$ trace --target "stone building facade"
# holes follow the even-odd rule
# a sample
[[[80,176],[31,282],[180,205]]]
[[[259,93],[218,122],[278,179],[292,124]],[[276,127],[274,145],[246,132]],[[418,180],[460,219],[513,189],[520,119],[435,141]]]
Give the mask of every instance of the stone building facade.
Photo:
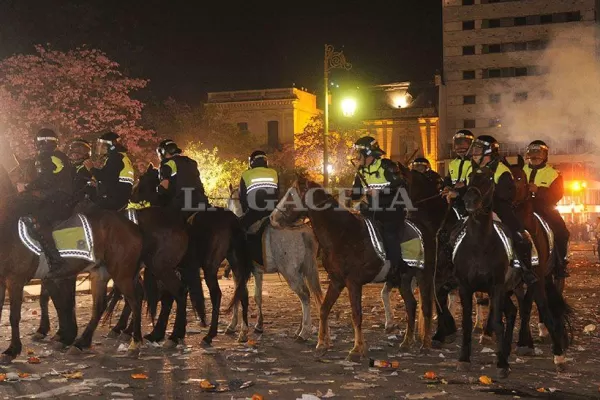
[[[316,104],[316,95],[297,88],[282,88],[280,89],[270,89],[218,92],[208,93],[207,105],[215,107],[224,112],[225,117],[232,123],[237,125],[240,130],[248,132],[256,136],[267,147],[275,149],[281,145],[294,143],[294,134],[302,132],[311,118],[319,114]]]

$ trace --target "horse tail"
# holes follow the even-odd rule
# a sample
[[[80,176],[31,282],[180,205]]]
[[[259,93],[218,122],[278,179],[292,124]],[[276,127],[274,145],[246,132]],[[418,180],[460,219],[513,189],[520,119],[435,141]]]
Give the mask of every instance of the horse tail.
[[[231,312],[236,305],[243,299],[248,297],[247,283],[249,280],[253,270],[253,263],[246,246],[246,235],[236,216],[232,214],[230,249],[233,257],[230,261],[231,268],[234,276],[235,284],[235,288],[234,295],[227,307],[226,312]]]
[[[304,280],[308,287],[310,292],[313,296],[318,307],[322,306],[323,300],[323,294],[320,282],[317,259],[318,245],[311,232],[311,235],[303,234],[305,245],[305,250],[307,254],[302,264],[302,269]]]
[[[107,297],[107,307],[104,313],[102,320],[102,324],[110,323],[113,314],[116,307],[121,300],[122,299],[122,295],[118,288],[114,285]]]
[[[158,283],[155,276],[146,268],[144,272],[143,287],[144,292],[147,305],[147,314],[150,316],[152,323],[156,320],[157,309],[160,298]]]
[[[573,314],[573,310],[566,302],[564,298],[556,287],[552,279],[548,278],[545,282],[545,290],[547,295],[549,312],[551,319],[550,321],[544,321],[548,328],[561,335],[559,339],[561,340],[563,347],[566,350],[572,341],[573,335],[573,331],[571,321],[571,317]]]

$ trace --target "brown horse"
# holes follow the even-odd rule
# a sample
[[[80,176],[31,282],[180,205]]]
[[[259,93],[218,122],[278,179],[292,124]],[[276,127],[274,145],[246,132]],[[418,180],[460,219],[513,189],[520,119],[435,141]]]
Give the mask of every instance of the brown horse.
[[[142,237],[136,225],[117,213],[103,210],[93,210],[85,215],[90,224],[94,242],[94,255],[96,262],[74,258],[67,258],[65,268],[57,273],[52,272],[40,277],[48,282],[65,277],[73,276],[85,271],[90,273],[93,299],[93,311],[91,319],[84,332],[73,344],[78,348],[85,348],[91,345],[92,337],[105,307],[106,287],[108,281],[111,277],[134,311],[134,336],[129,350],[133,353],[138,353],[141,342],[141,303],[136,294],[135,282],[138,275],[142,246]],[[36,275],[39,259],[20,242],[16,234],[19,214],[22,209],[19,196],[15,195],[14,187],[3,200],[0,208],[2,230],[0,234],[5,244],[1,247],[0,258],[3,262],[0,269],[0,308],[3,303],[6,286],[8,287],[11,306],[10,322],[12,330],[11,345],[3,354],[2,361],[7,362],[15,358],[22,350],[19,334],[20,311],[22,300],[23,286]],[[22,168],[21,181],[27,183],[34,177],[32,161],[27,168]],[[57,309],[62,302],[60,292],[54,299]],[[9,174],[3,173],[0,177],[7,180]],[[13,185],[6,181],[3,186]]]
[[[355,337],[354,345],[349,355],[350,359],[360,358],[366,354],[366,350],[362,330],[362,287],[378,279],[385,266],[370,241],[369,227],[363,218],[340,206],[338,202],[319,185],[300,176],[286,194],[276,210],[271,215],[271,222],[276,226],[284,226],[292,224],[305,214],[309,217],[313,230],[321,248],[324,267],[328,274],[330,281],[324,300],[321,306],[317,349],[317,355],[322,356],[331,345],[328,318],[330,311],[344,288],[348,288],[351,306]],[[307,207],[312,202],[313,207]]]

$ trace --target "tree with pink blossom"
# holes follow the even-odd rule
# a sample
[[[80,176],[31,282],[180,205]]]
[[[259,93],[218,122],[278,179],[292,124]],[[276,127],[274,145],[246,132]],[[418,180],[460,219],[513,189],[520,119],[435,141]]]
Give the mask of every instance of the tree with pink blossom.
[[[140,155],[143,146],[154,143],[154,132],[142,128],[140,122],[143,103],[130,97],[133,92],[147,86],[148,80],[127,77],[119,69],[119,64],[111,60],[100,50],[83,47],[64,52],[39,45],[35,47],[35,54],[21,54],[12,56],[0,61],[0,137],[11,145],[11,150],[19,156],[29,156],[33,148],[33,135],[42,127],[52,128],[58,133],[63,144],[76,137],[82,137],[92,140],[103,132],[111,130],[121,135],[123,142],[134,155]]]

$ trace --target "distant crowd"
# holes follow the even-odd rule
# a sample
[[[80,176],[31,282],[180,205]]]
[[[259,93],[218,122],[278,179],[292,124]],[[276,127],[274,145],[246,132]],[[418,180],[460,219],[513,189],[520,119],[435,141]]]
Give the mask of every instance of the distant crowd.
[[[580,242],[585,241],[595,241],[600,235],[600,216],[596,220],[590,219],[584,223],[576,223],[568,221],[567,220],[566,224],[571,234],[571,240]]]

